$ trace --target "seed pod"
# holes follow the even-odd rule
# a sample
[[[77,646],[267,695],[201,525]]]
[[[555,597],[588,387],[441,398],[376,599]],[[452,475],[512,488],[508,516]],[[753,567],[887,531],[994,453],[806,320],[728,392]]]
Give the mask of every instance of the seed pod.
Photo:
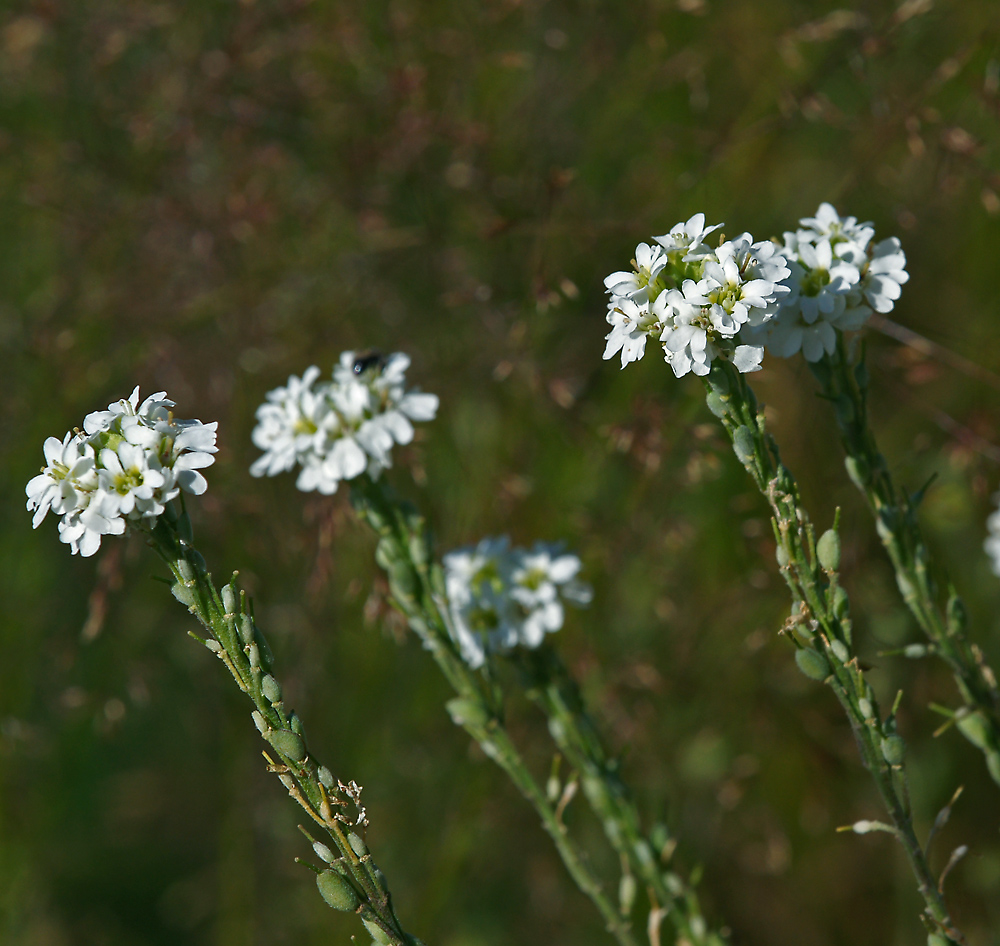
[[[381,869],[373,864],[373,872],[376,882],[381,890],[386,893],[388,892],[388,886],[387,879]]]
[[[711,413],[718,418],[722,418],[726,416],[728,409],[726,401],[721,394],[714,390],[710,390],[706,396],[706,404]]]
[[[193,548],[188,548],[186,553],[188,559],[195,570],[199,574],[205,574],[207,571],[207,564],[204,558],[199,551]]]
[[[979,711],[975,711],[956,719],[956,725],[961,732],[972,744],[981,749],[986,749],[989,744],[990,731],[987,722]]]
[[[333,789],[335,782],[331,771],[325,766],[320,766],[317,773],[319,780],[324,787],[328,789]]]
[[[858,701],[858,707],[861,714],[866,721],[874,717],[874,709],[872,703],[866,698],[860,698]]]
[[[239,622],[239,629],[241,638],[244,644],[250,645],[254,640],[253,623],[250,615],[244,613],[240,615]]]
[[[302,762],[307,756],[305,745],[299,735],[289,730],[271,730],[265,736],[266,740],[270,743],[277,752],[295,762]]]
[[[834,655],[840,662],[845,664],[849,661],[850,655],[847,647],[841,640],[833,640],[830,644],[830,649]]]
[[[854,457],[847,457],[844,462],[849,477],[857,488],[864,489],[866,486],[870,477],[870,472],[866,462]]]
[[[300,736],[304,737],[304,727],[300,718],[297,713],[293,710],[289,718],[289,723],[291,730]]]
[[[481,704],[475,701],[460,697],[456,697],[446,702],[446,708],[455,724],[461,726],[482,726],[486,724],[489,718],[487,712]]]
[[[391,940],[384,930],[373,922],[367,919],[363,919],[362,922],[372,937],[374,942],[380,946],[390,946]]]
[[[733,448],[737,457],[744,466],[749,466],[753,463],[755,455],[755,444],[752,431],[747,426],[739,426],[733,433]]]
[[[380,540],[376,547],[375,554],[376,563],[384,570],[388,571],[392,565],[399,557],[399,549],[395,540],[391,538],[387,537]]]
[[[400,560],[393,563],[389,570],[390,587],[395,597],[403,599],[410,599],[416,596],[420,587],[419,577],[409,562]]]
[[[175,528],[180,539],[186,544],[190,546],[193,542],[193,530],[190,518],[186,511],[177,517]]]
[[[357,893],[348,881],[338,873],[329,869],[320,873],[317,877],[317,886],[321,895],[328,905],[337,910],[344,911],[354,911],[360,903]]]
[[[193,582],[196,577],[195,571],[189,561],[185,558],[181,558],[176,562],[177,570],[180,574],[182,579],[186,582]]]
[[[184,582],[178,581],[171,586],[171,591],[175,599],[187,607],[194,607],[196,599],[192,588],[185,584]]]
[[[823,655],[809,648],[801,648],[796,651],[795,662],[802,673],[811,679],[818,681],[823,681],[830,675],[829,665]]]
[[[264,735],[268,732],[270,728],[263,716],[259,711],[255,710],[252,713],[252,718],[255,725],[259,732]]]
[[[837,619],[842,621],[846,619],[849,613],[849,598],[847,592],[842,586],[838,585],[834,591],[833,598],[833,605],[832,607],[834,615]]]
[[[784,568],[788,565],[790,560],[788,552],[784,545],[778,544],[776,548],[776,560],[780,568]]]
[[[903,650],[904,656],[911,659],[918,659],[926,656],[928,652],[928,647],[924,644],[917,643],[908,645]]]
[[[270,647],[266,639],[258,627],[254,623],[254,641],[258,648],[261,664],[265,671],[270,671],[274,663],[274,657]]]
[[[619,883],[619,897],[620,911],[623,916],[630,915],[635,900],[637,889],[637,885],[633,874],[623,874]]]
[[[332,864],[338,859],[329,847],[321,842],[313,842],[313,849],[317,856],[327,863]]]
[[[949,599],[947,603],[947,617],[949,629],[963,631],[967,626],[968,620],[965,606],[961,598],[953,594]]]
[[[261,679],[261,689],[264,696],[270,703],[274,704],[280,702],[282,698],[282,689],[278,681],[268,673]]]
[[[817,557],[821,567],[828,571],[836,571],[840,568],[841,550],[841,545],[838,533],[833,529],[827,529],[818,540],[816,548]]]
[[[225,584],[221,590],[221,595],[224,607],[227,614],[234,614],[238,613],[238,598],[232,584]]]
[[[643,840],[638,840],[635,844],[633,849],[638,862],[645,867],[652,865],[654,860],[652,852],[648,843]]]
[[[368,854],[369,850],[364,841],[360,836],[353,832],[348,833],[348,842],[351,848],[359,858]]]
[[[906,746],[904,740],[896,734],[892,734],[882,739],[881,744],[881,749],[884,759],[891,765],[896,766],[901,765],[905,757]]]
[[[427,534],[422,530],[410,537],[408,544],[410,555],[413,562],[418,568],[424,567],[430,559]]]

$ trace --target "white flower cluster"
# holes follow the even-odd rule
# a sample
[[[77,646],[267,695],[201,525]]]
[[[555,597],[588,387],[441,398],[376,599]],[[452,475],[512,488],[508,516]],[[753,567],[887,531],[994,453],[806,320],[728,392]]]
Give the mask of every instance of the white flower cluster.
[[[488,654],[508,651],[519,644],[530,648],[539,647],[546,634],[561,629],[564,618],[564,601],[580,606],[588,605],[593,595],[590,586],[576,579],[582,564],[577,556],[563,553],[560,546],[537,542],[531,550],[510,547],[507,537],[483,539],[476,547],[459,549],[444,556],[445,581],[451,616],[451,632],[463,658],[473,669],[482,666]]]
[[[72,553],[90,557],[99,549],[103,535],[119,535],[125,532],[127,522],[153,521],[163,513],[166,504],[178,496],[182,489],[193,494],[204,494],[208,483],[199,471],[215,462],[217,423],[204,424],[197,420],[179,420],[172,416],[173,403],[161,391],[140,402],[138,386],[128,398],[109,405],[108,410],[93,412],[84,419],[84,429],[67,433],[61,441],[52,436],[44,442],[45,468],[26,485],[27,509],[34,510],[33,525],[36,529],[49,511],[62,516],[59,526],[60,540],[70,545]]]
[[[896,237],[874,243],[874,228],[851,217],[841,218],[830,204],[822,203],[815,217],[801,219],[798,231],[784,233],[784,246],[771,241],[755,242],[747,232],[712,249],[704,240],[721,225],[706,227],[704,214],[698,214],[654,240],[656,245],[639,244],[631,271],[614,273],[604,280],[610,297],[607,320],[612,327],[603,358],[608,359],[620,352],[622,367],[642,357],[649,337],[662,345],[666,359],[678,377],[691,373],[705,375],[716,356],[732,361],[741,373],[759,369],[765,346],[772,353],[787,358],[801,350],[807,360],[816,361],[836,348],[836,330],[858,330],[873,312],[890,312],[908,277],[905,256]]]
[[[861,328],[874,311],[884,313],[891,311],[909,277],[905,269],[906,259],[898,238],[893,237],[874,243],[874,229],[870,222],[859,223],[855,217],[841,218],[830,203],[822,203],[814,217],[801,219],[799,230],[784,233],[784,245],[780,250],[792,272],[786,282],[789,292],[783,299],[776,315],[754,331],[751,337],[764,343],[771,354],[787,358],[800,351],[808,361],[815,362],[836,349],[836,330],[855,330]]]
[[[350,351],[342,353],[329,381],[319,381],[320,369],[311,366],[301,378],[291,375],[286,386],[272,390],[257,411],[257,424],[252,434],[253,443],[265,453],[250,466],[252,476],[274,475],[301,466],[296,486],[301,490],[333,494],[342,480],[349,480],[365,472],[375,477],[391,464],[391,450],[394,444],[408,444],[415,436],[411,421],[432,421],[439,405],[438,396],[405,388],[405,374],[411,359],[400,352],[387,357],[380,354]]]
[[[1000,577],[1000,508],[997,508],[988,518],[986,523],[988,532],[984,545],[985,550],[990,558],[993,572]],[[993,497],[1000,507],[1000,492]]]

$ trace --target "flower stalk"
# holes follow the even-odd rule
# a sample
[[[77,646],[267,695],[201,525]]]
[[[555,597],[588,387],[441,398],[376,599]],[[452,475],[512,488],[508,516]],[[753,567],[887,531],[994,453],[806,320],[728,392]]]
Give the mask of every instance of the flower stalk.
[[[695,946],[723,946],[725,940],[720,933],[708,929],[695,891],[676,871],[667,869],[675,844],[662,825],[655,840],[643,832],[638,811],[629,789],[620,776],[618,761],[610,755],[587,711],[578,687],[558,653],[551,645],[544,644],[535,649],[517,648],[510,657],[520,673],[528,696],[548,718],[549,731],[561,752],[581,776],[583,792],[596,816],[600,819],[609,842],[645,886],[650,902],[650,930],[664,918],[671,922],[680,941]]]
[[[358,515],[380,535],[375,558],[387,573],[392,599],[457,694],[447,705],[451,718],[478,743],[486,755],[502,768],[536,812],[574,882],[599,910],[608,930],[621,946],[636,946],[629,922],[611,901],[562,820],[560,810],[555,807],[528,768],[505,728],[501,690],[492,676],[473,671],[463,659],[449,631],[444,576],[441,566],[433,561],[430,535],[425,520],[410,505],[399,502],[384,483],[363,475],[352,480],[351,500]]]
[[[374,863],[364,839],[354,830],[368,824],[357,784],[336,782],[329,769],[322,765],[309,749],[300,717],[285,707],[281,687],[273,673],[271,651],[254,620],[251,602],[233,581],[218,591],[202,557],[194,546],[188,515],[169,505],[153,525],[143,530],[151,546],[167,565],[175,579],[172,591],[209,633],[207,639],[191,633],[224,663],[238,686],[254,704],[253,720],[269,748],[264,754],[270,772],[276,774],[288,792],[332,841],[335,849],[316,841],[313,848],[325,863],[317,873],[317,885],[324,900],[334,908],[356,913],[376,942],[388,946],[422,946],[421,941],[404,931],[397,917],[383,872]],[[346,810],[353,805],[358,815],[348,818]]]
[[[920,527],[917,510],[923,492],[911,496],[896,487],[870,425],[867,412],[868,376],[864,352],[852,358],[841,335],[834,353],[810,365],[824,395],[831,402],[846,456],[845,464],[852,482],[861,491],[875,520],[876,529],[893,566],[901,595],[929,642],[925,652],[935,654],[947,664],[954,677],[964,704],[954,717],[958,730],[984,754],[991,778],[1000,786],[1000,695],[995,674],[986,663],[981,650],[967,639],[967,617],[964,605],[950,581],[945,596],[932,568],[931,555]]]
[[[930,933],[952,944],[966,943],[950,916],[938,882],[931,873],[924,847],[919,843],[913,825],[905,763],[905,744],[896,731],[895,706],[884,720],[853,646],[848,593],[839,583],[840,544],[835,526],[818,538],[800,499],[794,477],[781,462],[776,443],[766,430],[764,416],[746,379],[729,364],[715,361],[706,382],[708,408],[723,422],[737,456],[771,507],[779,568],[793,596],[793,614],[781,631],[796,646],[796,662],[805,675],[830,686],[848,717],[862,760],[872,777],[891,823],[886,826],[902,845],[924,903],[923,919]],[[871,829],[871,822],[860,822],[853,827],[859,834]]]

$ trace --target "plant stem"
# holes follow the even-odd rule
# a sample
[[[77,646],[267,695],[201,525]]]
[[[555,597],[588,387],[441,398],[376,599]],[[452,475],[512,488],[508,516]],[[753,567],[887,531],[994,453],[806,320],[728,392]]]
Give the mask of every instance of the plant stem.
[[[427,524],[409,504],[401,504],[382,482],[361,476],[352,481],[351,500],[358,514],[380,535],[375,558],[388,574],[393,600],[458,695],[446,705],[455,723],[463,727],[493,761],[503,769],[536,812],[576,885],[589,897],[603,917],[607,928],[621,946],[636,946],[628,920],[615,908],[555,809],[521,757],[504,726],[501,694],[495,682],[471,670],[461,657],[448,631],[442,568],[433,561]]]
[[[845,463],[851,479],[865,497],[876,524],[878,534],[894,568],[900,593],[930,643],[929,649],[950,667],[965,706],[955,716],[958,727],[967,739],[983,751],[991,777],[1000,785],[1000,691],[994,671],[987,665],[980,649],[966,639],[967,617],[963,603],[950,582],[945,602],[932,570],[930,553],[921,531],[916,511],[922,494],[911,497],[896,487],[869,423],[867,408],[868,380],[864,351],[853,364],[840,333],[835,353],[809,365],[833,407],[846,457]]]
[[[906,748],[895,731],[895,710],[883,721],[874,692],[861,669],[852,642],[848,595],[839,583],[839,539],[832,529],[818,541],[790,471],[781,462],[776,443],[766,431],[764,417],[744,376],[728,363],[716,359],[706,380],[708,407],[724,424],[737,456],[771,506],[779,566],[799,610],[781,630],[797,647],[796,661],[805,674],[830,686],[849,719],[863,762],[874,781],[892,825],[885,826],[902,845],[925,905],[923,919],[929,930],[954,944],[965,944],[965,939],[953,922],[913,826],[903,756]]]
[[[526,681],[527,694],[546,714],[553,739],[573,767],[581,774],[584,793],[593,811],[601,821],[609,841],[645,885],[650,900],[652,923],[664,917],[670,920],[682,942],[697,946],[723,946],[725,941],[719,933],[708,930],[695,891],[674,871],[662,872],[660,860],[668,861],[675,845],[666,834],[654,844],[642,831],[638,810],[627,786],[620,778],[617,761],[611,758],[586,710],[579,689],[556,650],[546,643],[535,649],[518,648],[510,657]]]
[[[191,634],[224,662],[240,689],[250,698],[255,708],[253,719],[277,761],[265,752],[269,771],[275,773],[289,793],[331,838],[339,854],[332,867],[351,886],[358,904],[355,910],[370,932],[393,946],[416,946],[421,942],[403,930],[393,908],[383,873],[376,867],[363,840],[351,831],[355,821],[346,818],[338,811],[358,801],[350,796],[351,787],[334,782],[333,775],[308,751],[301,719],[283,705],[280,685],[272,675],[270,649],[252,617],[252,605],[233,582],[218,592],[200,553],[193,546],[188,516],[170,507],[147,533],[148,541],[174,574],[173,595],[195,615],[210,635],[206,640]]]

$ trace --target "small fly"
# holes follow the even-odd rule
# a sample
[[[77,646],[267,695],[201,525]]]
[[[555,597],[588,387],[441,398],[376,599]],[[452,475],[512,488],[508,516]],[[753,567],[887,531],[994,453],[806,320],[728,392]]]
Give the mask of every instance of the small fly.
[[[363,375],[368,371],[374,368],[380,371],[384,368],[387,361],[387,356],[381,352],[373,349],[369,349],[356,354],[353,364],[353,373],[357,376]]]

